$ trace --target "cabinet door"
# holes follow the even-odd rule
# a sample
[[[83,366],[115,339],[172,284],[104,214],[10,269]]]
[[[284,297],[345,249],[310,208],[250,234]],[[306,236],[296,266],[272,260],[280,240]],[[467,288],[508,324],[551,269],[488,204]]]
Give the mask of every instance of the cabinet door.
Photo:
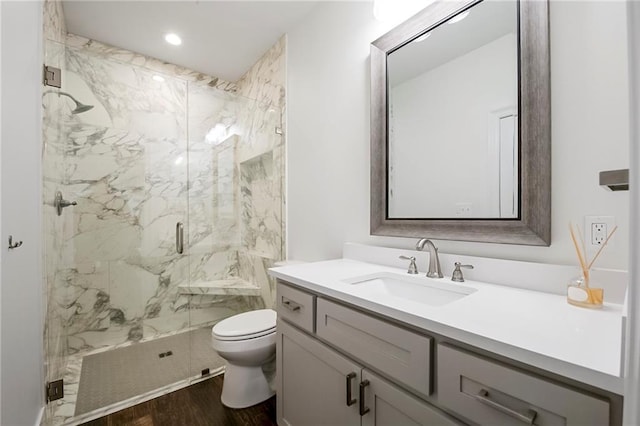
[[[429,404],[411,395],[365,369],[362,373],[362,382],[360,386],[364,386],[363,391],[365,404],[363,408],[366,412],[362,417],[362,426],[394,426],[445,425],[450,426],[462,424]]]
[[[307,425],[312,426],[327,425],[336,426],[349,425],[356,426],[361,423],[358,408],[358,387],[361,377],[361,367],[297,330],[279,319],[277,325],[277,416],[279,426],[298,426]],[[351,400],[347,403],[349,395]]]

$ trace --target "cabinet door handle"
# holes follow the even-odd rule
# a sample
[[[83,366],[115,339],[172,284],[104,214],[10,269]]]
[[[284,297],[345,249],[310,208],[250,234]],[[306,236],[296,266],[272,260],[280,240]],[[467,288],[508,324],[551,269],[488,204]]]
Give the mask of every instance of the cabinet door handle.
[[[356,403],[357,401],[358,400],[352,398],[352,379],[356,378],[356,373],[352,372],[346,376],[346,406],[350,406]]]
[[[536,410],[528,409],[526,415],[515,410],[498,403],[494,401],[489,398],[489,392],[485,389],[481,389],[479,393],[474,396],[477,401],[483,404],[495,409],[516,419],[527,424],[532,425],[537,415]]]
[[[359,408],[359,412],[360,416],[363,416],[371,410],[369,408],[365,406],[365,388],[370,385],[370,384],[369,380],[365,380],[359,384],[359,397],[360,401]]]
[[[285,307],[294,312],[298,311],[301,309],[302,305],[301,305],[283,297],[282,298],[282,303]]]

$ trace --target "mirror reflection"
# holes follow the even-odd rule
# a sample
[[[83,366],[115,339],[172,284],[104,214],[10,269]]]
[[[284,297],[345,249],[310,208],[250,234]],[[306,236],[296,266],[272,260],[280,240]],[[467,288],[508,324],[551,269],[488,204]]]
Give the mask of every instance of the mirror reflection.
[[[484,1],[456,15],[447,21],[389,54],[387,58],[389,105],[388,110],[388,218],[464,219],[469,218],[519,218],[518,125],[518,17],[516,1]]]

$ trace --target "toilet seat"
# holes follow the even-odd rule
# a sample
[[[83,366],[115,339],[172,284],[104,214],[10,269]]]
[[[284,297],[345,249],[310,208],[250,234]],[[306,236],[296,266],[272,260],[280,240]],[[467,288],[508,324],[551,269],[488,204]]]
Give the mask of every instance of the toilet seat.
[[[235,341],[252,339],[275,333],[276,325],[276,312],[270,309],[263,309],[235,315],[220,322],[213,327],[212,331],[212,335],[214,339],[225,341]]]

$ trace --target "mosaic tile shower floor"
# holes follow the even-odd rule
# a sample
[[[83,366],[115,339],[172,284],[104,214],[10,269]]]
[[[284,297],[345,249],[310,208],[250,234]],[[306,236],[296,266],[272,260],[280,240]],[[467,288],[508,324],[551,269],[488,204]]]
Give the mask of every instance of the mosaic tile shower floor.
[[[210,327],[196,330],[87,356],[83,359],[75,411],[76,416],[128,399],[199,374],[205,369],[213,371],[223,366],[224,362],[210,346]]]

